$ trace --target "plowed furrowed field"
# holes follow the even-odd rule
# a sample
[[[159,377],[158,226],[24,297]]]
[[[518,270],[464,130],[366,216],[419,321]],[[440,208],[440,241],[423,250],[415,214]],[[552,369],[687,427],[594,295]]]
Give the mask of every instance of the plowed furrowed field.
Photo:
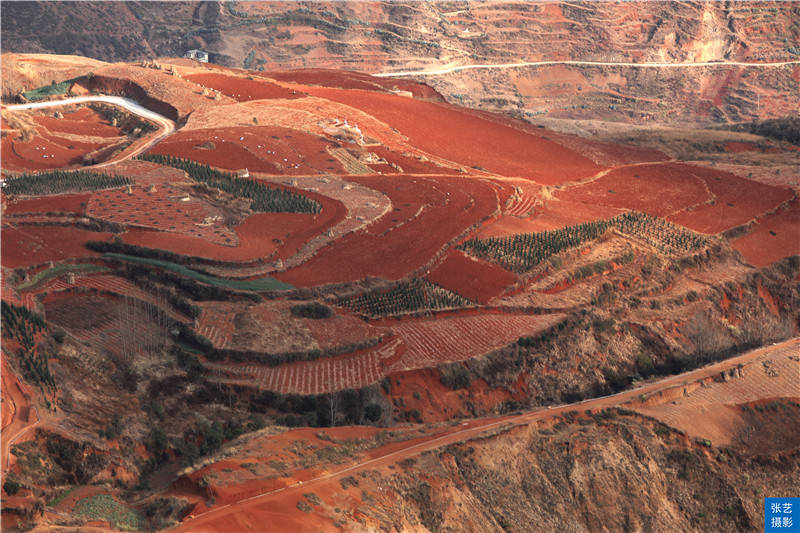
[[[392,326],[407,348],[401,359],[390,367],[392,371],[408,370],[433,366],[446,362],[459,361],[479,356],[508,344],[523,336],[528,336],[554,325],[564,317],[560,314],[544,315],[524,315],[484,314],[473,316],[442,317],[435,319],[417,319],[404,321]]]
[[[347,179],[385,193],[391,198],[394,209],[363,230],[349,235],[320,250],[313,258],[298,267],[276,275],[281,280],[296,286],[304,286],[357,280],[370,276],[392,279],[400,279],[421,266],[449,241],[496,210],[497,204],[495,192],[488,184],[472,179],[453,177],[438,178],[398,176],[391,179],[379,176],[360,176]]]
[[[408,319],[391,323],[398,336],[377,347],[344,355],[271,367],[256,364],[242,365],[209,363],[208,367],[216,372],[216,379],[286,393],[320,393],[347,388],[358,388],[374,383],[390,373],[434,366],[446,362],[460,361],[479,356],[506,345],[523,336],[528,336],[558,323],[565,315],[520,315],[484,314],[483,315],[442,317],[437,319]]]
[[[123,278],[109,274],[98,274],[85,276],[77,275],[73,284],[67,283],[65,277],[59,277],[37,290],[38,294],[46,294],[79,288],[93,289],[97,291],[113,293],[122,296],[129,296],[157,306],[175,320],[187,322],[187,317],[175,311],[169,306],[149,293],[143,290],[133,283]],[[26,295],[31,293],[22,293]]]
[[[730,444],[739,429],[730,417],[734,413],[725,413],[726,408],[735,408],[742,404],[778,398],[786,398],[794,400],[800,397],[800,363],[796,359],[798,344],[791,344],[781,349],[763,355],[744,367],[742,377],[731,377],[729,381],[711,382],[702,387],[692,387],[692,391],[680,395],[675,400],[636,408],[642,413],[653,416],[666,424],[684,431],[692,435],[712,438],[715,445]]]
[[[88,214],[94,217],[128,226],[134,226],[190,236],[218,245],[233,246],[237,244],[236,234],[223,222],[223,214],[220,210],[179,188],[165,184],[155,190],[139,186],[132,186],[129,193],[126,188],[98,191],[93,194],[88,205]]]

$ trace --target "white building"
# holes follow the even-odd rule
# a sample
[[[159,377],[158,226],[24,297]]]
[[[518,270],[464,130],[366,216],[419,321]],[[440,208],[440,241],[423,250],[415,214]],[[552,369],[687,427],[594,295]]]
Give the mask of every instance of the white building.
[[[209,58],[208,52],[201,50],[193,49],[195,50],[190,50],[185,53],[183,57],[196,60],[202,62],[208,62]]]

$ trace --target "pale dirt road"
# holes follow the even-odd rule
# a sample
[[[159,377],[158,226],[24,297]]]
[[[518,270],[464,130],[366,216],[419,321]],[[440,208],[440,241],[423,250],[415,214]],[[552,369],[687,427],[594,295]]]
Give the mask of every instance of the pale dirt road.
[[[0,439],[2,443],[2,472],[8,471],[10,465],[10,447],[31,429],[40,423],[38,411],[31,403],[33,397],[30,388],[12,373],[4,352],[2,356],[2,392],[3,410],[8,413],[10,420],[4,420]]]
[[[583,66],[599,66],[645,68],[687,68],[710,67],[777,67],[800,64],[800,60],[793,60],[778,62],[717,62],[713,61],[702,62],[669,63],[647,62],[638,63],[632,62],[604,62],[563,60],[565,61],[545,61],[490,64],[450,65],[427,70],[404,71],[373,73],[372,76],[383,77],[429,76],[446,74],[465,70],[486,69],[500,69],[560,65]]]
[[[137,156],[175,131],[175,123],[171,120],[142,106],[134,101],[123,97],[100,95],[96,96],[88,96],[76,97],[59,100],[5,106],[4,109],[10,111],[38,109],[92,102],[100,102],[117,106],[141,117],[154,122],[160,127],[160,131],[151,136],[146,136],[138,139],[109,161],[90,166],[83,167],[81,169],[106,167]]]
[[[437,434],[425,437],[415,443],[379,456],[368,459],[344,468],[244,499],[234,503],[221,506],[185,520],[173,530],[175,531],[202,532],[206,531],[223,532],[234,516],[246,513],[248,508],[257,509],[262,512],[271,505],[271,500],[280,498],[285,501],[290,495],[299,497],[304,493],[313,491],[313,487],[362,470],[388,466],[409,457],[450,444],[471,439],[490,431],[555,417],[574,410],[599,410],[622,405],[643,395],[648,394],[711,376],[739,365],[745,365],[768,353],[800,355],[800,336],[781,343],[754,350],[750,352],[682,374],[665,378],[621,393],[546,409],[542,409],[514,416],[471,420]]]

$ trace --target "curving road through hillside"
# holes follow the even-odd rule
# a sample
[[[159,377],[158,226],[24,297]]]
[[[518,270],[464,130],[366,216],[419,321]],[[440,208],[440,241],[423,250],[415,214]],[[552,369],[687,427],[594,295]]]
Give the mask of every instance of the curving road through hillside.
[[[272,498],[300,495],[306,492],[313,492],[313,486],[370,468],[385,467],[406,458],[417,456],[426,451],[436,449],[445,445],[468,440],[485,434],[490,431],[555,417],[578,408],[582,410],[599,410],[620,406],[645,394],[653,393],[715,375],[740,365],[746,365],[766,354],[796,354],[800,348],[800,336],[787,341],[758,349],[695,370],[665,378],[636,388],[611,395],[545,409],[540,409],[518,415],[505,416],[491,419],[475,419],[440,433],[425,437],[421,441],[391,452],[310,479],[299,481],[287,486],[267,491],[230,504],[214,507],[203,513],[189,517],[174,527],[174,531],[198,532],[203,531],[222,531],[218,524],[228,516],[242,512],[249,507],[264,508]]]
[[[446,66],[428,70],[385,72],[371,74],[376,77],[392,77],[441,75],[465,70],[484,69],[500,69],[558,65],[587,66],[601,66],[645,68],[684,68],[733,66],[746,67],[776,67],[800,64],[800,60],[793,60],[778,62],[729,62],[715,61],[674,63],[644,62],[609,62],[566,60],[560,61],[549,61],[523,62],[495,64],[478,64]]]
[[[154,122],[160,127],[160,131],[152,137],[146,136],[135,141],[112,159],[102,163],[82,168],[99,168],[111,165],[135,157],[166,137],[175,131],[175,123],[166,117],[144,107],[135,101],[130,99],[116,96],[97,95],[95,96],[85,96],[49,101],[10,105],[3,108],[10,111],[38,109],[63,106],[82,103],[97,102],[105,103],[117,106],[143,118]]]

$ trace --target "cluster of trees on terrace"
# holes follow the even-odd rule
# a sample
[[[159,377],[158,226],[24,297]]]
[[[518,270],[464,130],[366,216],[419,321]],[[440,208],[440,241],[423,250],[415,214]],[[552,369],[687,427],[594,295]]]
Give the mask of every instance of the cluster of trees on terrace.
[[[251,199],[251,210],[259,212],[282,212],[318,214],[323,207],[317,201],[295,192],[277,187],[270,187],[260,182],[248,179],[238,179],[234,173],[219,171],[207,165],[190,160],[167,155],[153,154],[143,154],[138,157],[145,160],[177,168],[186,172],[192,179],[223,191],[237,197]]]
[[[678,254],[698,249],[707,245],[709,240],[702,236],[657,217],[637,212],[628,212],[613,218],[584,223],[549,231],[483,239],[472,239],[458,246],[459,249],[478,257],[497,263],[516,273],[524,273],[556,254],[595,239],[612,228],[642,240],[663,252]]]
[[[402,282],[389,290],[374,290],[355,296],[339,299],[336,304],[367,316],[376,316],[397,315],[430,310],[460,308],[473,304],[469,300],[458,294],[443,288],[427,280],[419,278],[412,278],[411,280]]]
[[[20,346],[17,352],[25,377],[31,381],[42,384],[55,389],[55,381],[49,369],[47,350],[39,349],[36,345],[36,335],[45,329],[45,323],[42,316],[26,308],[2,301],[2,336],[19,342]],[[63,332],[56,337],[59,342],[63,341]]]
[[[132,183],[130,179],[122,176],[116,176],[82,170],[74,171],[53,170],[39,173],[28,173],[9,179],[6,183],[6,192],[10,194],[31,195],[51,195],[69,192],[90,191],[124,186]]]

